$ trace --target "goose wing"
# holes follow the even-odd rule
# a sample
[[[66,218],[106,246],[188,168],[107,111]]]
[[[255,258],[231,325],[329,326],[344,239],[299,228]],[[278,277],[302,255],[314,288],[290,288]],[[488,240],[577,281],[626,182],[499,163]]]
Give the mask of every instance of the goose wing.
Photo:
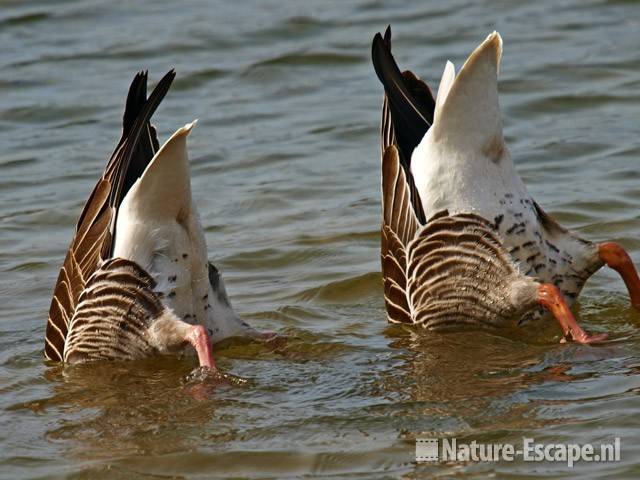
[[[146,99],[146,74],[137,74],[130,88],[123,120],[123,134],[104,171],[84,207],[77,224],[75,233],[56,283],[48,317],[45,340],[45,357],[51,360],[62,361],[65,348],[65,344],[70,322],[74,314],[78,300],[89,278],[95,271],[102,260],[110,256],[113,248],[117,210],[126,192],[127,185],[132,184],[138,177],[133,178],[135,172],[143,170],[151,159],[153,148],[157,143],[155,131],[148,121],[167,92],[175,75],[171,70],[158,84],[148,99]]]
[[[381,244],[381,255],[385,300],[389,321],[393,323],[412,323],[411,305],[409,304],[407,292],[408,281],[407,276],[407,247],[418,231],[420,225],[411,201],[410,187],[406,179],[405,170],[401,167],[398,149],[392,145],[385,150],[382,161],[382,206],[383,214]]]
[[[382,110],[381,133],[381,144],[383,154],[389,146],[393,145],[397,148],[400,161],[411,192],[411,197],[417,218],[422,224],[426,220],[411,171],[411,160],[412,152],[432,125],[435,107],[435,101],[429,87],[410,71],[401,72],[395,61],[391,52],[391,31],[389,26],[383,37],[378,33],[374,38],[372,46],[372,58],[375,71],[385,90]]]

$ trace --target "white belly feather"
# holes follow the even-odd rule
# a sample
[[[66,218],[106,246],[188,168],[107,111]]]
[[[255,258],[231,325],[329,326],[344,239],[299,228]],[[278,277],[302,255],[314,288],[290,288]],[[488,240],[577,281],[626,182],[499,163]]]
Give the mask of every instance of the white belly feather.
[[[196,122],[193,122],[175,132],[156,154],[141,177],[128,192],[119,209],[115,237],[114,256],[128,259],[136,262],[152,275],[157,284],[156,290],[160,295],[164,304],[171,308],[179,317],[191,324],[201,324],[208,328],[214,343],[230,336],[255,335],[255,331],[237,316],[228,302],[221,277],[217,283],[215,292],[210,282],[206,243],[195,204],[192,201],[186,139]]]

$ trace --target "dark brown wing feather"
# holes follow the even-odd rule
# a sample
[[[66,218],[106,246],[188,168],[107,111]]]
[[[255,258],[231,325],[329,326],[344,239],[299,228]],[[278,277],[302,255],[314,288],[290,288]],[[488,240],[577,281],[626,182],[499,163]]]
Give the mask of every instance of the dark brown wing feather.
[[[391,32],[389,27],[383,38],[379,33],[375,35],[372,44],[372,60],[375,71],[384,88],[395,132],[396,139],[405,171],[410,165],[411,154],[422,139],[432,124],[435,107],[435,101],[427,85],[410,72],[402,74],[391,53]]]
[[[108,163],[103,176],[112,184],[109,201],[110,206],[117,209],[127,192],[126,185],[130,187],[144,170],[153,156],[149,150],[139,148],[141,141],[144,137],[145,145],[152,143],[154,139],[150,137],[150,119],[153,114],[168,91],[175,76],[175,72],[171,70],[162,78],[140,110],[131,128],[126,137],[115,151]],[[134,171],[140,172],[137,176],[133,177]],[[135,158],[136,153],[140,154]]]
[[[412,152],[422,139],[432,124],[435,107],[435,100],[427,84],[417,77],[410,71],[405,71],[401,73],[391,53],[391,32],[389,26],[385,33],[384,38],[378,34],[374,37],[372,48],[372,57],[375,70],[385,89],[382,112],[381,129],[381,145],[383,154],[391,144],[398,149],[399,160],[404,170],[405,176],[411,192],[412,203],[419,222],[423,225],[426,219],[410,168]]]
[[[383,102],[381,128],[382,152],[384,153],[388,147],[392,146],[398,149],[398,145],[396,139],[387,97],[385,96]],[[420,197],[418,192],[412,175],[409,168],[403,166],[405,177],[410,194],[411,202],[417,219],[420,224],[424,224],[426,220]],[[400,165],[407,164],[400,159],[400,151],[398,150],[398,154]]]
[[[414,212],[409,188],[404,171],[400,164],[398,150],[393,146],[389,146],[384,153],[382,161],[382,191],[383,213],[381,247],[382,270],[384,282],[385,300],[389,321],[396,323],[412,323],[411,310],[407,300],[406,290],[407,286],[407,261],[406,248],[415,235],[420,226]]]
[[[150,325],[165,313],[165,308],[153,290],[155,282],[148,274],[134,262],[119,258],[115,258],[107,261],[91,276],[79,298],[78,305],[71,320],[63,354],[65,363],[78,363],[96,360],[130,360],[147,356],[156,350],[150,342],[147,332]]]
[[[131,179],[134,171],[142,172],[152,157],[152,145],[158,141],[149,122],[151,117],[169,89],[175,73],[171,70],[157,85],[148,100],[143,98],[146,94],[146,74],[137,74],[131,85],[123,122],[123,134],[102,175],[85,205],[78,221],[75,234],[57,280],[50,308],[46,332],[44,354],[47,359],[59,361],[63,359],[64,347],[70,321],[73,316],[78,300],[87,280],[94,272],[102,260],[109,257],[112,251],[117,209],[132,183]]]
[[[123,193],[120,197],[121,200],[126,193],[141,175],[159,147],[156,131],[149,121],[146,121],[138,144],[131,157],[123,182]],[[144,107],[147,97],[147,80],[148,76],[147,72],[140,72],[136,77],[132,83],[127,98],[127,102],[123,119],[123,140],[127,136],[134,126],[136,119]]]

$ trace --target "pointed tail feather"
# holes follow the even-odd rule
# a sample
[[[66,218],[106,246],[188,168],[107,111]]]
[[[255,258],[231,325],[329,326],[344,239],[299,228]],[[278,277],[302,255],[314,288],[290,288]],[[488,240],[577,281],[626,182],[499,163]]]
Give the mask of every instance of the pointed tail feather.
[[[151,117],[168,91],[175,76],[175,70],[170,70],[160,81],[145,103],[132,126],[127,138],[121,147],[115,152],[106,169],[106,173],[114,186],[111,193],[110,200],[110,205],[117,208],[126,194],[125,185],[125,181],[128,176],[131,181],[131,175],[128,175],[131,161],[141,139],[143,132],[146,132],[146,127],[149,123]]]
[[[147,218],[181,218],[189,212],[191,207],[191,192],[189,166],[186,138],[196,123],[195,121],[177,130],[160,148],[143,173],[129,191],[122,205],[123,212],[136,212],[136,216]]]
[[[443,82],[448,85],[447,91],[441,100],[439,91],[435,120],[431,134],[433,142],[440,142],[454,145],[457,150],[466,149],[498,161],[503,153],[504,145],[501,116],[499,106],[497,84],[497,78],[502,50],[502,41],[498,33],[494,32],[471,54],[453,81],[443,78]],[[447,68],[443,77],[451,76],[452,72]]]
[[[139,142],[133,153],[123,181],[122,199],[126,194],[138,177],[139,178],[159,147],[156,130],[148,119],[144,125]],[[136,119],[144,107],[147,97],[147,87],[148,73],[145,71],[137,74],[132,83],[127,98],[125,110],[123,117],[123,142],[128,136],[135,123]]]
[[[432,124],[435,102],[427,86],[410,72],[401,73],[391,53],[391,33],[389,27],[383,38],[379,33],[375,35],[372,45],[372,61],[377,75],[384,87],[394,128],[396,141],[399,149],[403,166],[408,171],[412,153]]]
[[[130,131],[138,115],[147,99],[147,91],[148,71],[141,71],[136,74],[130,86],[127,97],[123,117],[123,141]]]

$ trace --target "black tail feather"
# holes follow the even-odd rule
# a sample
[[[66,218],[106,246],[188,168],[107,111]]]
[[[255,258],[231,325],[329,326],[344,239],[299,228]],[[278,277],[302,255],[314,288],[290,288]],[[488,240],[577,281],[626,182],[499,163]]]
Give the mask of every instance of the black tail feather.
[[[126,101],[125,111],[123,117],[123,140],[128,135],[135,121],[147,98],[147,89],[148,71],[142,71],[136,74],[130,86]]]
[[[372,58],[375,71],[384,87],[391,113],[395,136],[403,167],[408,169],[412,152],[422,139],[432,124],[435,105],[435,101],[427,85],[409,71],[402,73],[398,67],[391,53],[391,30],[388,26],[383,37],[379,32],[374,36],[372,47]]]
[[[112,158],[106,170],[106,175],[115,175],[109,204],[117,209],[128,191],[135,182],[142,174],[153,157],[157,148],[157,139],[154,128],[150,125],[150,119],[167,92],[175,76],[175,72],[171,69],[160,81],[147,100],[146,98],[147,82],[147,74],[142,72],[136,75],[131,85],[123,119],[123,137]]]
[[[159,149],[159,145],[155,129],[148,120],[144,126],[138,144],[133,153],[123,181],[121,199],[123,198],[137,179],[141,176],[157,150]],[[147,99],[147,85],[148,73],[145,71],[137,74],[131,84],[127,98],[125,112],[123,118],[123,140],[128,137],[134,123],[144,106]]]
[[[156,133],[150,125],[150,119],[168,91],[175,77],[175,71],[172,69],[162,78],[149,97],[142,104],[133,123],[109,162],[105,171],[105,175],[112,182],[112,186],[108,204],[117,210],[126,194],[133,184],[142,174],[153,157],[154,152],[152,148],[153,142],[151,135]],[[112,235],[115,239],[115,219],[112,228]],[[146,89],[146,76],[144,89],[135,90],[141,92]]]
[[[389,49],[391,48],[391,28],[389,24],[385,30],[384,36],[383,38]]]

